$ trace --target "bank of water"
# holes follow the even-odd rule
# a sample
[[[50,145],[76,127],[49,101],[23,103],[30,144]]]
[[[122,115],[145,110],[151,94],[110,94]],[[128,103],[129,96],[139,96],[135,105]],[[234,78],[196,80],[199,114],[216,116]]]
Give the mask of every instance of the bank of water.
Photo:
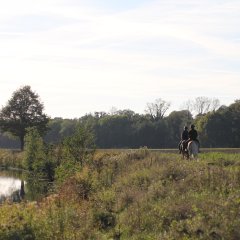
[[[15,202],[21,201],[24,198],[25,194],[25,182],[22,176],[22,171],[12,170],[0,170],[0,202],[7,200]]]
[[[41,181],[39,181],[35,178],[31,178],[27,173],[20,170],[13,169],[9,170],[6,170],[0,169],[0,203],[1,203],[7,200],[13,202],[19,202],[25,199],[26,200],[33,201],[31,200],[36,200],[42,196],[43,196],[44,192],[46,192],[47,186],[47,182]]]

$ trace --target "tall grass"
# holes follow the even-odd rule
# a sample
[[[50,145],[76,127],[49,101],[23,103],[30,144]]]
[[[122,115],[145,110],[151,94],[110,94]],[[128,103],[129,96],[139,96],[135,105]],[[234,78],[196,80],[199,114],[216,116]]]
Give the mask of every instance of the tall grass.
[[[23,168],[23,153],[18,151],[10,150],[0,149],[0,167],[3,168],[13,167],[14,168]]]
[[[39,202],[24,202],[14,205],[7,203],[0,207],[0,239],[137,239],[236,239],[240,239],[240,154],[209,153],[201,154],[199,160],[182,160],[178,154],[167,154],[152,153],[145,149],[139,150],[119,153],[109,152],[96,152],[93,159],[59,185],[55,194],[50,195]]]

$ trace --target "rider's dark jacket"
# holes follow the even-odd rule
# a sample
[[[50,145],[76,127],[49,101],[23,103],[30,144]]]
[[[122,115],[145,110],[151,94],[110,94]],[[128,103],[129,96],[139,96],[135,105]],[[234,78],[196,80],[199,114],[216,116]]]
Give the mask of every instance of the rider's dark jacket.
[[[198,134],[196,130],[195,129],[191,129],[188,133],[190,141],[191,140],[197,140]]]
[[[182,133],[181,138],[181,140],[188,140],[189,139],[189,135],[188,130],[184,130]]]

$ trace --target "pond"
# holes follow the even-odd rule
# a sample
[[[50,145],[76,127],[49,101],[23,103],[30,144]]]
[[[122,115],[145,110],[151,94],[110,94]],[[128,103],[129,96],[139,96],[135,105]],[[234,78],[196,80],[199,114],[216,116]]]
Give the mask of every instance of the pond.
[[[22,175],[21,171],[10,171],[0,170],[0,202],[4,201],[4,200],[8,199],[15,202],[18,201],[22,201],[20,200],[24,197],[25,193],[24,187],[25,183],[22,177],[20,176]]]
[[[28,173],[18,170],[1,170],[0,168],[0,203],[6,200],[13,202],[19,202],[23,200],[23,199],[30,200],[30,201],[37,200],[41,197],[47,192],[48,184],[46,181],[40,181],[36,178],[31,177]]]

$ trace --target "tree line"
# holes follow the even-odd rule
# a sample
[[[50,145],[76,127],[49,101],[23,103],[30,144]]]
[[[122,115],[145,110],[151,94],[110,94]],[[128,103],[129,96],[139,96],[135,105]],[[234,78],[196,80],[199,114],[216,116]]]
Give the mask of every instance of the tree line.
[[[97,148],[137,148],[145,146],[149,148],[176,148],[180,139],[180,136],[184,126],[194,123],[198,131],[201,144],[204,147],[240,147],[240,100],[237,100],[228,106],[221,106],[219,100],[214,98],[198,97],[193,100],[189,100],[184,103],[184,110],[174,111],[167,115],[165,114],[169,109],[170,103],[160,98],[152,103],[147,103],[145,113],[140,115],[129,109],[121,110],[112,109],[111,113],[103,112],[95,112],[76,119],[50,118],[43,112],[44,108],[43,104],[39,100],[39,96],[31,90],[30,86],[24,86],[13,93],[13,95],[6,106],[1,109],[0,116],[0,126],[1,130],[0,139],[0,147],[5,148],[23,148],[25,135],[28,127],[36,127],[47,143],[58,144],[62,142],[65,138],[74,134],[79,123],[91,130],[95,136],[95,143]],[[9,134],[18,138],[14,140],[9,138]]]

